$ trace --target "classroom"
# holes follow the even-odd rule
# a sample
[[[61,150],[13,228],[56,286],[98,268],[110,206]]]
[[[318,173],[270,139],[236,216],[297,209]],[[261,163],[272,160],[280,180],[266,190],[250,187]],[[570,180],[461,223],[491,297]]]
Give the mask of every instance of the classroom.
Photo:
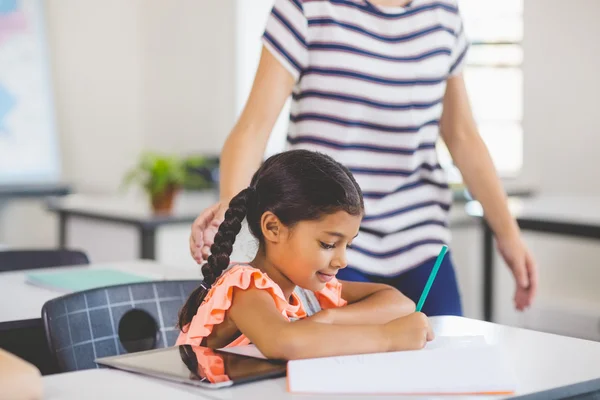
[[[595,159],[600,143],[600,121],[595,114],[600,102],[600,0],[513,0],[15,0],[0,0],[0,400],[141,398],[222,399],[408,399],[594,399],[600,392],[600,187]]]

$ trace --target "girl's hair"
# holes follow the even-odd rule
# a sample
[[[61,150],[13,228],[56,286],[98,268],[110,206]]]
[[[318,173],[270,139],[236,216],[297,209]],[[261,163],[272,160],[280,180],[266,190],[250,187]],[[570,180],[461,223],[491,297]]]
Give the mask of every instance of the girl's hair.
[[[269,210],[287,227],[292,227],[300,221],[317,220],[326,215],[343,210],[351,215],[362,215],[364,207],[361,189],[348,169],[327,155],[305,150],[292,150],[275,155],[267,159],[253,176],[250,186],[239,193],[231,200],[224,219],[215,236],[208,261],[202,268],[204,280],[202,285],[192,292],[179,314],[179,329],[190,323],[210,288],[229,265],[234,242],[245,218],[252,234],[262,245],[263,237],[260,222],[262,215]]]

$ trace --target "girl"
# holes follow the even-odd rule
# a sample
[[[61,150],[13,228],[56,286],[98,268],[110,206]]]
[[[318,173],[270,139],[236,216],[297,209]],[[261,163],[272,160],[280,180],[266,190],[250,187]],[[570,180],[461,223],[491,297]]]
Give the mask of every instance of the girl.
[[[176,343],[219,348],[254,343],[266,357],[286,360],[304,358],[422,348],[433,336],[426,317],[415,311],[415,304],[395,289],[381,284],[337,281],[336,274],[347,265],[346,249],[357,235],[364,210],[361,190],[349,170],[328,156],[304,150],[294,150],[270,157],[255,173],[249,186],[233,198],[216,235],[207,264],[203,265],[204,284],[194,291],[180,312],[179,325],[182,331]],[[257,255],[249,265],[235,265],[224,273],[229,266],[232,248],[244,218],[259,243]]]

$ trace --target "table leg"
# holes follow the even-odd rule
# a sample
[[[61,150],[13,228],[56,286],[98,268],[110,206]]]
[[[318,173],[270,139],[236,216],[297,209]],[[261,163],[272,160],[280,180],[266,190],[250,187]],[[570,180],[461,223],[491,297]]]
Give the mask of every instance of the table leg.
[[[155,260],[155,250],[156,232],[154,228],[148,228],[140,227],[140,258],[143,259]]]
[[[483,290],[484,320],[492,322],[493,317],[493,307],[494,273],[494,268],[493,264],[494,258],[493,233],[488,224],[484,220],[483,224],[483,269],[484,267],[483,276]]]
[[[67,248],[67,214],[63,212],[59,212],[59,233],[58,231],[59,237],[59,247],[63,249]]]

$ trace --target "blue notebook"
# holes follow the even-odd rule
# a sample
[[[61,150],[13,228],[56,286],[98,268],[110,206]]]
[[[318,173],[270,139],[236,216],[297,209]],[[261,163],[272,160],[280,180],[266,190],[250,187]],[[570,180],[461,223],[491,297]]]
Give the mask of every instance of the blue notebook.
[[[106,269],[83,269],[59,271],[31,273],[26,275],[28,283],[54,290],[69,292],[76,292],[101,287],[150,281],[157,279],[146,276],[134,274],[108,268]]]

